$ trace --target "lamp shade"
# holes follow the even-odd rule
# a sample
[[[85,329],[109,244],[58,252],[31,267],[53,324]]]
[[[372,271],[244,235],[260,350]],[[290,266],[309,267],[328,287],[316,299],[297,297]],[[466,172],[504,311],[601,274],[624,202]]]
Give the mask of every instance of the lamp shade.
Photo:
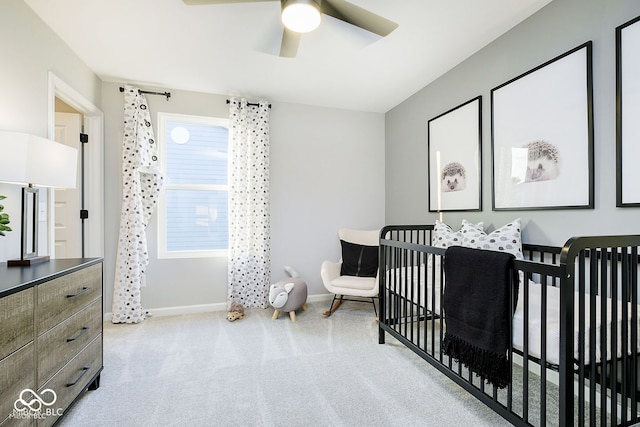
[[[40,186],[62,188],[75,188],[77,179],[77,149],[39,136],[16,132],[0,131],[0,182],[4,182],[20,184],[30,184]]]

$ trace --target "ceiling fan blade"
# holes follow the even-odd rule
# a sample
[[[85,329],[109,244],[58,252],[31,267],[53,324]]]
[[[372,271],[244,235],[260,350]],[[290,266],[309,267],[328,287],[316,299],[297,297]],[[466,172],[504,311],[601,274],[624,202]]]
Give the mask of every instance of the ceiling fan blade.
[[[182,0],[187,5],[199,5],[218,4],[222,4],[243,3],[257,2],[270,1],[275,1],[273,0]]]
[[[285,27],[283,32],[280,53],[280,57],[285,57],[292,58],[296,57],[298,48],[301,38],[301,34],[290,30]]]
[[[321,12],[323,13],[381,36],[386,36],[398,27],[398,24],[346,1],[342,0],[323,0],[321,3]]]

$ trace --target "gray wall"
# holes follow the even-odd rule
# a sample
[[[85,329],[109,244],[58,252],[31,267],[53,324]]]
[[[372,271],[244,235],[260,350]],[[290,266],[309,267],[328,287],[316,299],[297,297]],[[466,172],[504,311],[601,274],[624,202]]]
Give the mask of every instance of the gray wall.
[[[47,137],[48,123],[48,75],[50,71],[54,73],[94,105],[99,106],[101,81],[73,52],[70,48],[59,39],[22,0],[1,0],[0,5],[0,56],[2,63],[0,69],[0,130],[22,132]],[[0,261],[20,257],[20,186],[4,184],[0,184],[0,194],[9,197],[2,202],[5,207],[4,212],[10,213],[12,231],[4,237],[0,237]],[[41,197],[46,196],[46,190],[40,190],[44,193]],[[0,153],[5,156],[11,153]]]
[[[483,211],[462,213],[444,212],[444,221],[458,228],[462,219],[485,222],[485,227],[496,228],[519,216],[523,221],[523,240],[527,242],[560,245],[574,235],[640,233],[637,208],[616,208],[615,187],[615,28],[640,14],[640,2],[633,0],[555,0],[540,11],[390,111],[386,115],[386,220],[388,224],[433,223],[438,214],[428,212],[427,185],[427,120],[482,94],[483,160]],[[491,126],[490,91],[497,86],[589,40],[593,40],[593,65],[595,149],[595,210],[560,210],[504,212],[493,212],[491,201]]]
[[[285,277],[284,265],[294,266],[309,285],[310,295],[326,294],[318,274],[323,259],[338,259],[337,227],[380,228],[384,223],[384,115],[279,103],[272,100],[271,121],[272,275],[274,281]],[[104,112],[105,126],[105,312],[111,311],[116,249],[120,210],[120,186],[123,95],[118,89],[121,83],[102,82],[31,10],[22,0],[3,0],[0,5],[0,57],[4,63],[0,70],[0,129],[25,132],[47,136],[48,71],[52,71],[75,90]],[[155,217],[148,232],[151,259],[148,271],[148,286],[143,291],[143,303],[148,309],[226,303],[227,266],[225,258],[158,260]],[[173,93],[169,103],[162,97],[149,96],[152,118],[158,111],[227,117],[226,96],[178,91],[166,88]],[[0,184],[0,194],[10,197],[2,202],[11,215],[14,231],[0,238],[0,261],[19,256],[20,186]]]
[[[309,295],[326,294],[319,273],[322,260],[339,258],[338,227],[380,228],[384,223],[384,115],[323,108],[272,101],[270,126],[271,132],[271,220],[272,282],[286,277],[283,267],[288,264],[296,269],[309,286]],[[147,278],[148,286],[143,289],[142,300],[145,308],[151,309],[225,303],[227,294],[227,258],[157,259],[157,225],[155,215],[148,227],[150,261]],[[105,115],[105,229],[105,310],[110,313],[111,306],[120,211],[121,179],[121,145],[123,129],[123,94],[118,91],[120,84],[103,83],[102,108]],[[147,96],[153,120],[159,112],[228,117],[227,96],[197,93],[143,86],[148,89],[169,90],[172,94],[169,102],[162,96]]]

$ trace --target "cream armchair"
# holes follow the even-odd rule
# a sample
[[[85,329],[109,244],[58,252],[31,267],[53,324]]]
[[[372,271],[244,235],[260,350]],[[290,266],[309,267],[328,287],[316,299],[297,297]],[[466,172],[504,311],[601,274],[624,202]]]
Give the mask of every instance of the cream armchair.
[[[334,295],[330,309],[322,313],[326,316],[330,316],[340,305],[344,301],[371,302],[377,315],[375,299],[378,295],[378,262],[379,230],[367,230],[341,229],[337,233],[341,241],[343,255],[338,262],[324,261],[321,267],[321,278],[326,289]],[[351,299],[346,297],[357,297],[360,299]]]

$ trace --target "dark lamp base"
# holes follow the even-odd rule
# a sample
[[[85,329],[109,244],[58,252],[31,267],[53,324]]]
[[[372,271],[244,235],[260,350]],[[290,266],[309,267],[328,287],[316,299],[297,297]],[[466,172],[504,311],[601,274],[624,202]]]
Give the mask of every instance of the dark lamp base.
[[[50,258],[49,256],[36,256],[31,258],[8,260],[7,263],[8,267],[15,266],[28,266],[45,262],[48,262]]]

